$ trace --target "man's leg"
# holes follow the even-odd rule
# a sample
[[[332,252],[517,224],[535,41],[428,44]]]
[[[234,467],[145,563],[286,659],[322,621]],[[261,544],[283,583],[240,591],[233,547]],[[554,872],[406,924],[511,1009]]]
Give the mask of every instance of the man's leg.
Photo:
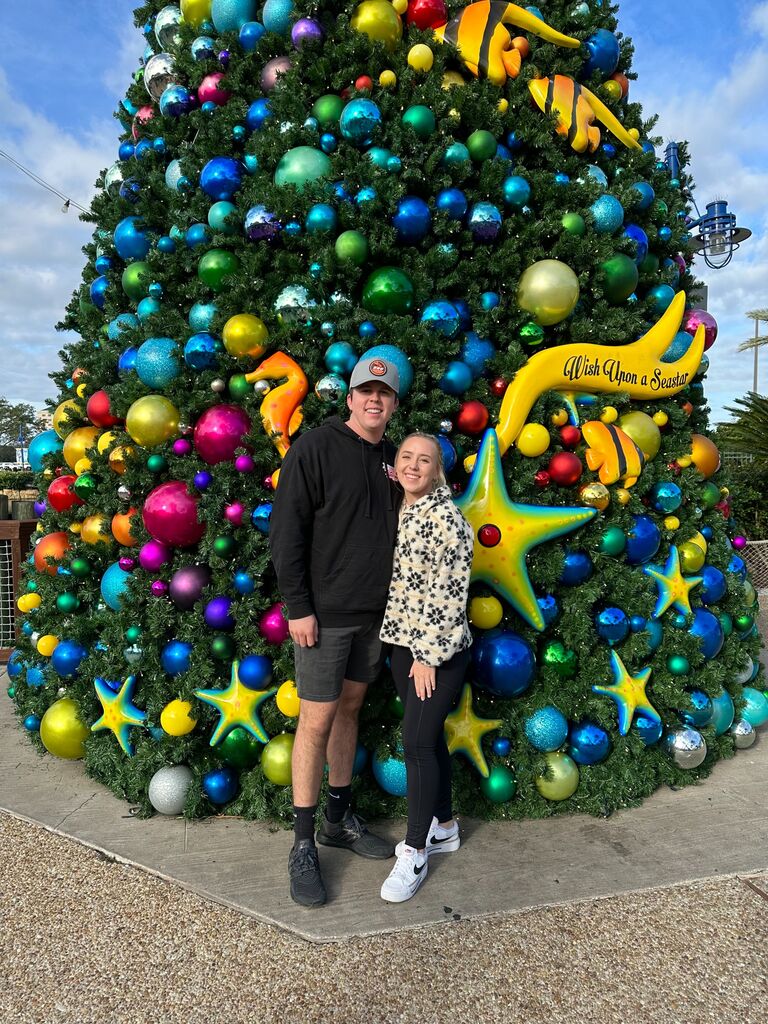
[[[301,704],[292,757],[292,775],[293,801],[296,806],[305,807],[317,804],[327,752],[330,759],[330,748],[329,738],[334,734],[334,722],[343,699],[323,703],[304,699]]]

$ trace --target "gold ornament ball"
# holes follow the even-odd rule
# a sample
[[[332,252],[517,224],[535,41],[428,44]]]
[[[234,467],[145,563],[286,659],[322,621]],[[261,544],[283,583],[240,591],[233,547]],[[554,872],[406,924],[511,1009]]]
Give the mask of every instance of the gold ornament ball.
[[[505,98],[501,98],[498,103],[497,108],[501,114],[505,114],[509,108],[509,101]]]
[[[117,434],[113,431],[105,431],[99,438],[97,442],[97,449],[100,454],[106,453],[111,446],[117,441]]]
[[[118,446],[111,451],[108,458],[110,469],[121,476],[126,470],[126,464],[129,458],[134,454],[134,450],[132,446]]]
[[[395,7],[386,0],[363,0],[354,11],[350,21],[352,29],[367,35],[371,40],[383,43],[385,47],[391,51],[397,48],[402,38],[402,21]],[[407,10],[407,0],[405,6]]]
[[[523,456],[532,458],[540,456],[549,448],[551,439],[549,432],[542,424],[534,423],[527,423],[523,427],[516,441],[516,446]]]
[[[300,706],[300,699],[298,695],[296,684],[293,680],[286,680],[279,688],[276,695],[276,704],[281,713],[287,717],[292,718],[299,716]]]
[[[76,462],[74,469],[77,476],[87,473],[93,466],[92,460],[87,457],[83,457]]]
[[[81,533],[83,523],[79,521],[76,521],[70,524],[69,529],[73,534],[78,535]]]
[[[657,426],[662,427],[666,426],[669,421],[669,417],[667,413],[663,411],[659,410],[653,414],[652,418],[654,422]]]
[[[59,642],[59,638],[51,634],[47,634],[41,637],[40,637],[37,643],[37,651],[44,657],[50,657],[55,649]]]
[[[551,423],[555,426],[564,426],[568,421],[568,412],[564,409],[558,409],[551,416]]]
[[[61,403],[54,412],[52,418],[52,425],[55,432],[62,439],[64,439],[76,428],[72,421],[78,419],[82,421],[83,417],[83,408],[81,404],[74,399],[70,399]]]
[[[133,440],[139,445],[146,448],[154,447],[178,436],[179,420],[179,410],[166,398],[159,395],[147,395],[134,402],[128,410],[126,418],[126,430]]]
[[[680,562],[683,572],[692,573],[698,572],[703,566],[706,558],[705,554],[697,544],[690,541],[683,544],[679,547]]]
[[[469,612],[469,621],[477,628],[486,630],[495,628],[501,621],[503,614],[503,609],[499,600],[493,596],[475,597],[470,601]]]
[[[108,545],[112,542],[112,537],[109,528],[109,522],[107,518],[100,514],[94,514],[83,520],[80,533],[82,541],[90,545],[95,545],[100,543]],[[106,529],[106,533],[101,531]]]
[[[658,453],[661,443],[661,437],[660,430],[651,417],[641,411],[632,411],[620,417],[619,426],[639,447],[648,461],[652,460]]]
[[[458,86],[464,86],[467,82],[459,72],[449,70],[443,74],[441,83],[443,90],[448,90],[453,87]]]
[[[412,46],[408,53],[408,63],[414,70],[425,73],[432,69],[434,62],[434,53],[428,45],[420,43]]]
[[[621,99],[622,95],[621,85],[615,80],[610,79],[603,83],[601,87],[602,90],[610,101],[617,102]]]
[[[603,423],[608,424],[614,423],[618,418],[618,412],[614,406],[606,406],[600,415],[600,419]]]
[[[692,463],[692,458],[686,455],[678,457],[676,461],[679,468],[688,468]]]
[[[536,786],[541,796],[548,800],[555,801],[562,801],[573,795],[579,785],[579,770],[573,759],[566,754],[559,752],[550,752],[545,755],[547,765],[546,774],[536,777]]]
[[[592,482],[585,485],[580,492],[580,499],[583,504],[594,508],[603,511],[607,508],[611,500],[611,496],[610,492],[606,486],[599,482]]]
[[[392,0],[392,5],[395,10],[399,15],[403,15],[407,12],[408,4],[408,0]]]
[[[287,786],[291,784],[292,778],[292,770],[291,761],[295,735],[291,733],[283,733],[272,738],[263,749],[261,756],[261,766],[266,778],[277,786]]]
[[[691,460],[704,478],[708,478],[715,474],[720,467],[720,453],[713,441],[704,435],[698,434],[692,434],[692,445]]]
[[[664,520],[664,525],[666,530],[673,532],[680,528],[680,521],[678,517],[669,515]]]
[[[397,83],[397,77],[394,71],[390,70],[383,70],[379,77],[379,85],[383,88],[394,88]]]
[[[698,531],[689,539],[689,543],[692,543],[699,547],[706,556],[708,548],[708,543],[702,534]]]
[[[27,593],[18,598],[17,605],[18,608],[23,614],[39,607],[43,601],[38,593]]]
[[[43,744],[48,752],[63,759],[81,759],[84,755],[84,742],[90,731],[79,718],[77,706],[72,698],[61,698],[49,707],[43,716],[40,726],[40,736]]]
[[[268,330],[261,319],[251,314],[241,313],[230,318],[224,326],[222,337],[225,349],[233,358],[259,357],[265,352],[268,335]]]
[[[518,283],[517,298],[518,306],[531,314],[540,326],[549,326],[562,322],[575,309],[579,296],[579,285],[577,276],[568,265],[558,260],[548,259],[534,263],[523,272]]]
[[[191,732],[195,727],[197,723],[191,714],[192,707],[189,702],[178,699],[174,699],[165,706],[161,712],[160,721],[161,726],[168,735],[175,736],[182,736]]]
[[[87,383],[80,383],[76,389],[76,393],[79,398],[84,399],[86,395],[87,389]]]
[[[183,20],[194,28],[198,28],[204,21],[209,21],[211,17],[212,0],[181,0],[180,7]]]
[[[63,445],[63,456],[68,466],[74,470],[80,459],[84,458],[89,449],[96,445],[100,430],[95,427],[81,427],[73,430],[67,435]]]

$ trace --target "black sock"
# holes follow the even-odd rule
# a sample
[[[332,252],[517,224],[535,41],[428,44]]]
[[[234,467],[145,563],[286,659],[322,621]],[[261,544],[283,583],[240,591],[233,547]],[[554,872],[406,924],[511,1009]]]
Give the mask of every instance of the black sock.
[[[295,841],[299,841],[309,839],[314,841],[315,821],[315,816],[317,805],[306,807],[301,807],[294,805],[293,810]]]
[[[338,787],[329,785],[328,790],[328,798],[326,804],[326,816],[329,822],[336,824],[342,821],[350,805],[351,799],[351,785]]]

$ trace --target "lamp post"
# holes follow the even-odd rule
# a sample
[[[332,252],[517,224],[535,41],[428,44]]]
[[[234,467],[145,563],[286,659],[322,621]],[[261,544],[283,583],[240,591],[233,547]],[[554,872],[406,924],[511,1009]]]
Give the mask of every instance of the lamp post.
[[[768,323],[768,309],[748,311],[747,316],[755,321],[755,333],[754,338],[748,339],[739,346],[739,351],[745,351],[753,348],[754,354],[753,387],[752,392],[758,394],[758,363],[759,349],[768,343],[768,335],[761,336],[759,332],[761,323]]]

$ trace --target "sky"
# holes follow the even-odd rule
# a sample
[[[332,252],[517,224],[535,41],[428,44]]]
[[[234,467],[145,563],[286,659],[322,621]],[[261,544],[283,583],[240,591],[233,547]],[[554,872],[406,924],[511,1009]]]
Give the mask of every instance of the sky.
[[[726,196],[739,224],[754,232],[724,271],[709,271],[700,259],[696,271],[709,287],[709,309],[719,323],[719,338],[709,353],[711,366],[706,385],[713,423],[729,418],[723,408],[752,388],[753,356],[736,349],[755,330],[745,311],[768,307],[768,42],[768,1],[697,0],[689,5],[669,0],[622,0],[619,15],[620,28],[636,45],[631,99],[641,102],[646,114],[659,113],[657,132],[666,141],[687,139],[691,146],[696,200],[702,212],[707,202]],[[4,42],[0,52],[0,147],[84,207],[89,207],[98,173],[116,159],[119,127],[112,115],[124,93],[144,46],[142,35],[133,25],[133,0],[38,0],[33,4],[12,4],[3,14]],[[59,362],[58,353],[66,338],[53,329],[80,280],[84,261],[81,249],[90,237],[91,227],[79,222],[74,212],[61,213],[62,201],[41,189],[0,157],[0,352],[3,356],[0,395],[40,407],[55,390],[47,375]],[[760,393],[768,393],[768,349],[761,357]],[[546,0],[538,2],[546,17]]]

